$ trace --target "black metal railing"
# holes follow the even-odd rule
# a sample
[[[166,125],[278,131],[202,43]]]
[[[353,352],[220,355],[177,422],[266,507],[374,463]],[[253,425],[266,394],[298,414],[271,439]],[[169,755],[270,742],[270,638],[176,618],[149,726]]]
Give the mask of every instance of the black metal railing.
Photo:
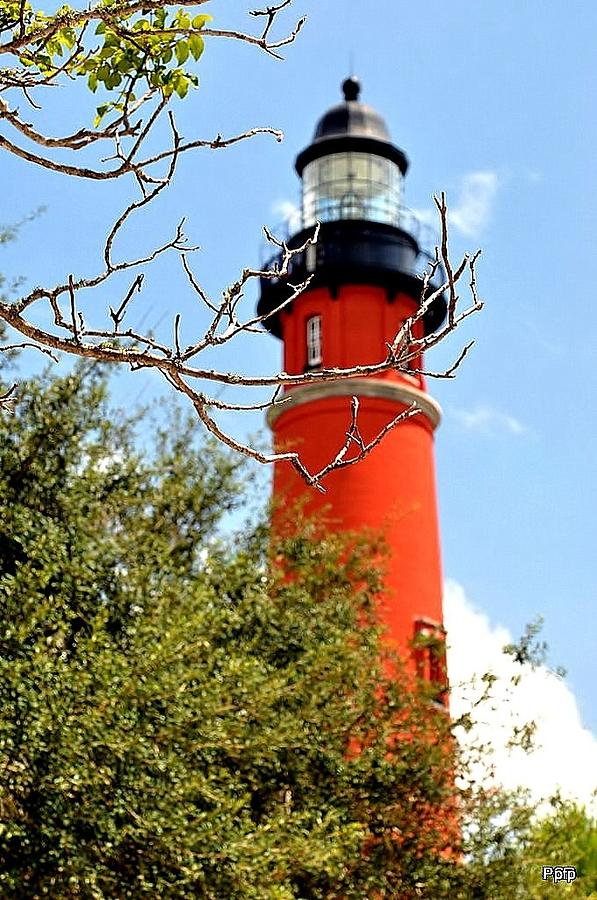
[[[439,243],[439,232],[432,226],[423,220],[418,213],[406,206],[400,204],[399,211],[399,228],[411,236],[417,244],[420,258],[417,262],[416,274],[423,275],[430,261],[435,258],[435,249]],[[270,230],[277,239],[288,243],[293,236],[305,230],[304,220],[300,209],[296,209]],[[264,269],[271,269],[273,264],[282,257],[280,252],[272,253],[272,244],[264,239],[260,247],[260,266]],[[325,222],[340,221],[355,221],[354,217],[350,216],[345,219],[341,218],[333,219],[326,218]],[[377,222],[379,220],[365,216],[363,221]],[[314,227],[312,223],[308,227]]]

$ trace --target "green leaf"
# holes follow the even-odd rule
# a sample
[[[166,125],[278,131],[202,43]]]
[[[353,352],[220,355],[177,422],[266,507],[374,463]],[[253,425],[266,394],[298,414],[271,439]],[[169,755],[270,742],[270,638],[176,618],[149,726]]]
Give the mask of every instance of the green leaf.
[[[192,25],[194,29],[199,29],[204,28],[205,24],[213,20],[212,16],[207,14],[204,14],[195,16],[192,21]]]
[[[95,72],[91,72],[88,78],[88,86],[91,91],[94,92],[97,90],[98,82],[97,74]]]
[[[199,35],[194,34],[190,37],[188,41],[191,53],[194,59],[197,60],[200,58],[203,53],[204,49],[204,42],[203,38]]]
[[[109,109],[111,104],[103,104],[97,107],[97,114],[94,120],[94,127],[98,127],[100,124],[104,116]]]
[[[175,53],[177,60],[179,64],[183,64],[187,59],[189,55],[189,43],[186,41],[179,41],[175,47]]]
[[[189,80],[186,76],[182,75],[176,80],[176,92],[181,99],[187,95],[189,88],[190,84]]]
[[[63,29],[59,31],[58,36],[61,42],[69,49],[73,47],[75,43],[75,39],[73,31],[70,29]]]

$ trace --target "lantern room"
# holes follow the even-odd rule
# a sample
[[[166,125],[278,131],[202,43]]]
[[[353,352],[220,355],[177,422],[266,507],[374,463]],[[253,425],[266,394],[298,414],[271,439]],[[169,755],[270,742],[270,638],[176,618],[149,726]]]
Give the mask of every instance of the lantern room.
[[[277,311],[292,291],[292,286],[309,280],[309,291],[324,285],[333,295],[345,284],[384,287],[390,303],[400,291],[421,301],[422,277],[432,257],[432,247],[427,246],[421,223],[404,205],[404,180],[408,167],[407,155],[392,142],[384,118],[374,109],[360,100],[361,87],[357,79],[351,76],[342,83],[344,101],[332,107],[318,120],[312,141],[297,157],[295,167],[301,181],[300,223],[297,231],[286,240],[291,249],[299,248],[308,241],[319,222],[318,241],[292,256],[285,276],[262,278],[258,313],[267,316],[264,326],[278,337],[282,337],[281,319]],[[441,325],[446,313],[445,299],[439,295],[424,313],[425,333],[431,333]],[[443,281],[443,271],[438,267],[429,289],[435,290]],[[278,259],[269,260],[268,268],[275,267]]]
[[[359,102],[360,84],[355,78],[349,78],[342,84],[345,102],[330,109],[321,119],[316,128],[313,143],[299,155],[296,165],[297,171],[302,180],[302,220],[304,229],[313,226],[318,221],[322,223],[341,220],[365,220],[383,223],[399,227],[402,201],[402,181],[407,168],[407,160],[403,153],[391,144],[389,134],[382,118],[373,108]]]

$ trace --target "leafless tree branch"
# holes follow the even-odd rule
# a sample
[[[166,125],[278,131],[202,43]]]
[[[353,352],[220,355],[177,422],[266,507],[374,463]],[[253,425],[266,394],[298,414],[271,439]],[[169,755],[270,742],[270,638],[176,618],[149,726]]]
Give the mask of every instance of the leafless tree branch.
[[[442,235],[441,244],[422,282],[423,299],[417,312],[404,322],[393,341],[388,344],[386,358],[377,362],[344,368],[330,368],[293,374],[281,372],[273,375],[251,376],[236,372],[197,368],[188,363],[206,349],[220,346],[239,334],[261,327],[272,313],[241,321],[237,313],[248,281],[289,274],[292,257],[317,240],[318,229],[301,247],[292,249],[265,230],[266,234],[280,253],[279,261],[270,269],[245,269],[238,280],[225,290],[219,303],[207,296],[194,277],[185,252],[179,253],[190,284],[213,317],[201,340],[183,350],[180,341],[181,314],[174,314],[174,347],[158,342],[151,335],[120,327],[135,291],[141,290],[143,273],[138,273],[117,308],[109,307],[114,330],[88,330],[76,308],[75,291],[97,286],[115,273],[141,264],[168,250],[180,250],[183,237],[179,227],[175,238],[139,260],[114,264],[111,255],[114,227],[105,254],[106,269],[101,275],[86,279],[69,276],[67,283],[51,289],[38,289],[14,304],[0,303],[0,317],[47,353],[57,350],[88,358],[128,364],[131,369],[152,368],[159,370],[171,385],[190,400],[199,418],[210,432],[229,447],[259,462],[288,461],[308,484],[321,491],[326,476],[367,456],[391,430],[407,419],[421,413],[415,405],[404,409],[368,443],[363,439],[358,422],[359,400],[353,396],[350,422],[344,442],[333,459],[316,472],[308,471],[298,452],[266,453],[227,434],[208,410],[239,411],[267,409],[288,401],[289,397],[280,393],[286,387],[350,378],[379,375],[389,370],[451,378],[472,347],[471,341],[461,351],[452,366],[442,372],[414,369],[410,362],[453,332],[464,319],[483,307],[476,286],[476,264],[480,254],[466,255],[456,267],[448,261],[447,206],[443,195],[438,201]],[[220,400],[192,387],[193,380],[247,388],[270,387],[275,392],[269,400],[245,404]],[[434,333],[421,338],[414,337],[415,327],[435,300],[446,293],[456,299],[446,323]],[[44,300],[49,301],[58,333],[45,330],[24,317],[30,306]],[[457,282],[468,269],[472,302],[461,311],[458,307]],[[309,282],[298,286],[289,285],[289,295],[273,312],[278,312],[295,299]],[[70,322],[65,321],[58,302],[64,293],[70,300]],[[117,220],[118,229],[145,201],[136,201]],[[431,279],[439,271],[440,263],[446,274],[445,282],[430,292]],[[154,196],[161,190],[159,186],[149,193]]]
[[[12,414],[14,413],[17,399],[17,385],[13,384],[7,391],[0,395],[0,410]]]
[[[108,124],[94,129],[84,127],[62,136],[52,136],[20,116],[18,105],[0,97],[1,148],[32,164],[72,177],[108,181],[130,174],[138,191],[112,225],[105,240],[100,271],[90,274],[69,274],[57,285],[36,287],[13,302],[0,299],[0,319],[26,339],[0,349],[34,348],[56,360],[57,353],[159,371],[173,388],[187,398],[208,431],[231,448],[261,463],[288,461],[308,484],[325,492],[323,481],[329,474],[366,457],[395,426],[422,412],[415,405],[404,409],[367,442],[359,429],[359,397],[352,397],[348,428],[338,452],[318,472],[310,472],[297,452],[265,452],[227,434],[213,414],[272,409],[290,401],[286,388],[353,378],[376,377],[389,371],[451,379],[471,348],[472,341],[463,347],[453,364],[440,373],[413,366],[481,307],[476,281],[477,254],[465,254],[456,266],[450,260],[446,196],[434,197],[440,220],[441,238],[421,282],[421,301],[417,312],[405,321],[387,345],[384,358],[345,368],[330,367],[303,372],[250,375],[240,371],[218,370],[194,362],[206,351],[215,350],[243,335],[264,334],[269,319],[282,313],[310,286],[312,274],[297,284],[289,283],[294,259],[318,241],[319,225],[300,247],[290,247],[265,228],[265,235],[277,255],[272,263],[260,269],[248,267],[215,298],[207,295],[190,265],[190,254],[199,248],[188,246],[182,219],[171,237],[136,257],[119,260],[116,248],[123,230],[171,184],[181,153],[201,148],[222,149],[265,133],[281,141],[282,133],[271,127],[255,127],[230,137],[183,140],[165,92],[151,88],[135,98],[132,93],[137,79],[133,76]],[[44,26],[27,22],[25,3],[19,5],[19,18],[0,50],[21,60],[21,55],[30,47],[43,48],[64,28],[78,29],[75,41],[61,65],[46,73],[21,67],[0,70],[0,92],[17,90],[35,107],[29,94],[54,85],[60,76],[70,76],[69,66],[86,60],[90,51],[83,40],[87,25],[100,22],[141,53],[145,49],[129,17],[165,8],[164,0],[118,0],[110,5],[102,3],[85,9],[60,12]],[[172,311],[170,338],[167,342],[142,329],[124,326],[132,301],[144,286],[144,267],[172,250],[178,254],[190,289],[199,299],[201,312],[209,321],[189,346],[182,344],[183,323],[180,312]],[[273,57],[295,40],[305,22],[302,18],[280,39],[272,37],[279,15],[290,7],[292,0],[284,0],[250,13],[263,26],[257,33],[201,27],[202,38],[227,38],[254,45]],[[258,316],[244,308],[249,284],[283,278],[288,294],[268,313]],[[112,286],[114,298],[106,309],[112,326],[102,328],[85,304],[91,290]],[[447,296],[447,321],[433,333],[422,336],[421,322],[434,303]],[[243,402],[220,400],[219,391],[224,386],[250,389],[267,388],[271,397]],[[170,125],[169,144],[148,153],[148,141],[164,115]],[[468,271],[471,301],[463,307],[458,294],[459,284]],[[176,26],[153,31],[167,38],[191,34],[191,29]],[[15,404],[15,385],[0,397],[0,409],[10,410]],[[98,162],[87,153],[111,143],[110,154]],[[202,6],[208,0],[178,0],[176,7]],[[131,273],[127,288],[117,288],[119,274]],[[48,318],[36,314],[41,310],[51,314],[51,325],[38,324]]]
[[[405,421],[421,412],[417,405],[413,404],[397,415],[379,431],[377,435],[369,442],[365,442],[361,434],[358,423],[359,401],[358,397],[353,396],[351,400],[351,419],[349,427],[346,433],[346,440],[334,458],[326,465],[316,473],[310,473],[301,460],[298,454],[292,461],[293,466],[305,481],[324,494],[325,488],[322,483],[323,479],[332,472],[353,464],[362,460],[377,446],[389,432]],[[356,445],[356,454],[349,456],[349,452]]]
[[[483,307],[476,290],[476,267],[478,253],[471,257],[465,255],[463,262],[454,271],[453,277],[460,277],[465,267],[469,268],[473,303],[453,317],[453,321],[424,338],[411,338],[411,348],[405,345],[404,335],[413,334],[413,327],[436,299],[451,288],[448,279],[423,300],[416,314],[405,321],[395,338],[389,345],[386,358],[374,363],[343,368],[326,368],[298,374],[279,373],[275,375],[251,376],[242,373],[192,367],[186,361],[204,349],[217,346],[231,338],[233,334],[217,333],[218,325],[223,321],[228,325],[233,322],[233,333],[261,324],[274,313],[252,317],[243,323],[234,317],[238,296],[249,279],[278,276],[287,273],[290,258],[305,248],[291,249],[277,241],[284,249],[281,265],[268,270],[244,269],[241,278],[227,289],[219,303],[209,298],[193,277],[193,286],[214,315],[205,337],[201,341],[184,350],[175,368],[182,376],[236,386],[263,387],[289,386],[381,374],[391,369],[414,371],[408,364],[414,357],[435,346],[457,327],[462,320]],[[53,288],[37,288],[14,303],[0,303],[0,317],[23,334],[52,349],[115,362],[136,363],[138,367],[151,367],[166,370],[174,365],[170,348],[157,343],[149,336],[115,327],[113,331],[87,330],[78,337],[97,337],[99,343],[83,342],[77,347],[73,347],[71,326],[66,323],[57,303],[60,296],[75,291],[96,288],[116,273],[143,266],[168,250],[183,250],[185,239],[180,224],[174,237],[143,257],[117,263],[108,255],[109,265],[98,275],[70,280]],[[45,331],[24,318],[23,314],[33,305],[46,299],[53,309],[55,325],[69,333],[65,336]],[[112,321],[115,315],[119,323],[134,291],[141,287],[140,272],[115,311],[111,311]],[[161,350],[158,356],[143,348],[123,350],[117,346],[119,340],[127,338]],[[274,312],[279,310],[296,297],[304,285],[291,288],[289,295]],[[99,342],[115,338],[116,346],[104,347]],[[184,249],[185,271],[190,272]],[[124,221],[124,213],[118,221]]]
[[[0,350],[7,353],[15,350],[28,348],[33,349],[50,357],[55,362],[59,362],[59,357],[49,349],[32,342],[18,342],[20,343],[5,344],[0,347]],[[16,390],[17,385],[16,384],[12,386]]]

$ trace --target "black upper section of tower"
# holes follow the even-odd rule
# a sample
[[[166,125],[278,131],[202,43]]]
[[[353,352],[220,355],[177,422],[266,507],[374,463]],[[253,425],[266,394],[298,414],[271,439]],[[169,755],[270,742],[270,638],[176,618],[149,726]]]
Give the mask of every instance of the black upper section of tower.
[[[313,234],[313,223],[318,218],[321,223],[317,243],[292,255],[285,275],[262,277],[258,314],[267,317],[263,325],[277,337],[283,337],[279,308],[284,306],[284,313],[292,313],[286,300],[293,292],[293,286],[309,280],[308,290],[326,286],[337,297],[339,287],[346,284],[367,284],[384,287],[390,303],[399,292],[404,292],[420,303],[424,300],[422,275],[431,258],[420,245],[420,225],[413,214],[400,205],[401,201],[380,195],[378,183],[371,181],[369,196],[359,205],[359,196],[350,189],[340,198],[328,192],[338,190],[338,185],[328,182],[309,187],[311,205],[308,212],[304,192],[302,226],[286,242],[290,249],[302,248]],[[317,122],[312,143],[299,154],[296,160],[296,169],[300,177],[309,163],[337,154],[334,159],[355,160],[366,166],[377,158],[389,160],[399,182],[408,169],[408,161],[403,151],[393,144],[385,121],[377,111],[360,101],[361,85],[355,77],[349,77],[342,86],[345,101],[330,108]],[[423,319],[427,335],[440,327],[446,316],[447,304],[444,296],[438,296],[426,310]],[[439,265],[428,286],[427,297],[444,282],[444,271]],[[269,263],[269,267],[281,266],[282,253]],[[313,190],[323,192],[313,200]],[[390,181],[388,191],[394,190]]]

